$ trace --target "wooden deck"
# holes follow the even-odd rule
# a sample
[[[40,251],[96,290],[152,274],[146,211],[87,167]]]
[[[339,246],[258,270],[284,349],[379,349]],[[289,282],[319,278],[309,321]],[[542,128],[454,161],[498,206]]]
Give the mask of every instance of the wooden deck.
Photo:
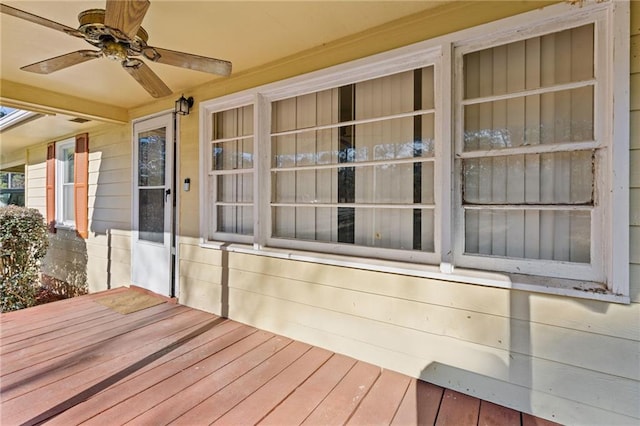
[[[115,312],[93,300],[106,294],[99,293],[0,315],[1,338],[0,357],[1,391],[0,422],[3,426],[42,423],[59,425],[92,424],[96,425],[223,424],[246,425],[259,423],[273,425],[326,424],[544,425],[552,423],[309,345],[177,304],[166,303],[125,315]],[[116,294],[126,289],[115,289],[108,294]]]

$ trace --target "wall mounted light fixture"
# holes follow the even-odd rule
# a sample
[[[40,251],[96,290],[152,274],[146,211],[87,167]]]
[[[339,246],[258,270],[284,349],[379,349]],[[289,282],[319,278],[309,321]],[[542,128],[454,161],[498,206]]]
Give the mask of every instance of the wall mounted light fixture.
[[[194,101],[193,97],[185,98],[183,94],[177,101],[176,99],[174,111],[176,114],[183,115],[188,115],[190,112],[190,110],[194,103]]]

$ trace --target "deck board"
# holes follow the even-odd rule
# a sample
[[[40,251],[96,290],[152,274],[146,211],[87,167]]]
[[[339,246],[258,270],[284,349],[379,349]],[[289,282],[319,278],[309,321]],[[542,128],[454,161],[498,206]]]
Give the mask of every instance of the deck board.
[[[416,424],[421,425],[434,425],[436,421],[441,401],[444,393],[444,389],[438,386],[422,381],[413,379],[396,414],[392,422],[395,425],[412,425]]]
[[[514,410],[485,401],[481,401],[478,426],[515,426],[521,424],[521,417],[520,413]]]
[[[383,370],[379,378],[373,385],[367,396],[358,407],[350,419],[347,424],[352,426],[364,424],[369,425],[385,425],[391,423],[403,399],[411,380],[407,376],[388,370]]]
[[[194,408],[170,423],[178,425],[191,425],[201,423],[204,418],[210,423],[218,419],[282,371],[305,353],[312,347],[301,342],[289,341],[279,338],[274,338],[275,342],[267,342],[272,348],[268,348],[271,354],[248,372],[227,385],[222,389],[216,389],[216,392]]]
[[[168,387],[170,383],[161,384],[175,375],[188,369],[199,362],[204,353],[211,357],[228,347],[245,338],[255,333],[255,329],[247,327],[232,327],[240,324],[227,321],[184,344],[168,355],[167,359],[153,361],[147,366],[106,390],[66,411],[53,419],[50,423],[65,426],[74,422],[87,420],[150,389],[154,390],[160,387]],[[163,408],[170,404],[162,404],[158,406]],[[184,399],[177,399],[178,402]]]
[[[302,385],[294,391],[292,395],[288,398],[261,420],[260,424],[278,426],[285,424],[301,424],[316,408],[345,376],[355,364],[356,360],[335,353],[326,363],[319,368],[317,372]]]
[[[449,390],[335,353],[180,305],[166,303],[125,315],[117,313],[95,302],[95,298],[122,293],[126,288],[107,291],[0,315],[0,425],[16,424],[87,425],[207,424],[324,425],[334,424],[455,425],[497,425],[550,426],[554,423]]]
[[[447,389],[445,390],[436,421],[436,426],[466,426],[477,425],[479,418],[480,400],[476,398]]]
[[[163,339],[154,338],[145,328],[138,333],[131,336],[138,337],[132,344],[128,345],[122,339],[123,345],[103,345],[93,348],[89,348],[86,353],[69,358],[65,357],[35,366],[31,369],[25,369],[2,378],[2,400],[6,401],[28,392],[34,392],[31,396],[36,397],[38,392],[51,392],[55,390],[55,386],[72,387],[79,387],[91,381],[97,382],[102,378],[114,375],[127,366],[136,364],[141,359],[147,359],[156,351],[161,350],[173,341],[174,336],[170,336]],[[189,323],[196,318],[185,316],[180,323],[176,322],[176,329],[185,328],[185,333],[197,326],[201,322]]]
[[[284,370],[250,395],[223,416],[216,420],[213,424],[237,424],[256,424],[285,399],[299,386],[303,383],[330,358],[331,353],[323,349],[313,347]]]
[[[358,361],[342,380],[311,414],[302,424],[310,425],[342,424],[346,423],[376,380],[380,374],[381,370],[379,367]]]
[[[199,396],[204,399],[209,393],[234,382],[248,367],[246,363],[254,365],[262,361],[262,356],[266,342],[274,337],[266,333],[258,332],[244,339],[240,345],[229,347],[213,356],[195,364],[166,380],[129,398],[100,416],[94,424],[99,424],[105,421],[111,424],[122,424],[127,421],[136,419],[135,423],[142,424],[144,420],[136,418],[143,415],[143,419],[150,416],[154,418],[153,423],[158,419],[169,420],[181,413],[174,410],[169,417],[161,416],[160,412],[152,409],[160,404],[183,400],[192,401]],[[189,388],[197,384],[197,394]],[[194,406],[188,406],[187,411]]]
[[[60,357],[67,357],[71,354],[80,353],[91,351],[92,346],[101,345],[149,325],[174,317],[181,313],[186,312],[185,308],[166,305],[158,305],[148,309],[153,310],[152,316],[147,316],[140,312],[132,313],[125,319],[89,328],[75,334],[70,338],[65,340],[65,345],[47,343],[15,351],[3,356],[2,377],[8,374]]]

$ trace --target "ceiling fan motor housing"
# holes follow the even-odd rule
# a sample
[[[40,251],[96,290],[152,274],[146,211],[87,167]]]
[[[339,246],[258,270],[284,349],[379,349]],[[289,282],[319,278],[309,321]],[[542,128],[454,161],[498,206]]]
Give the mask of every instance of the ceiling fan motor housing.
[[[133,56],[140,55],[146,47],[146,42],[148,39],[148,34],[141,26],[138,30],[135,38],[131,39],[121,31],[104,25],[105,17],[105,9],[90,9],[82,12],[78,15],[80,26],[78,30],[83,34],[86,41],[102,50],[105,57],[113,60],[122,61],[126,60],[128,56]]]

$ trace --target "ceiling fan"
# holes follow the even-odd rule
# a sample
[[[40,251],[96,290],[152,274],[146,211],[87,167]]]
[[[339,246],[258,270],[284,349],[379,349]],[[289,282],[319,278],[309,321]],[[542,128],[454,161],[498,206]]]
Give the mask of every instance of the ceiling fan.
[[[91,9],[83,11],[78,16],[80,26],[76,29],[67,26],[4,4],[0,4],[0,12],[38,24],[67,34],[74,37],[82,38],[100,50],[80,50],[22,67],[21,70],[42,74],[48,74],[91,60],[103,57],[120,62],[123,68],[152,96],[157,98],[169,95],[173,92],[151,69],[140,57],[155,62],[225,76],[231,73],[232,64],[228,61],[181,52],[151,46],[147,45],[148,33],[140,26],[150,4],[149,0],[106,0],[106,9]]]

